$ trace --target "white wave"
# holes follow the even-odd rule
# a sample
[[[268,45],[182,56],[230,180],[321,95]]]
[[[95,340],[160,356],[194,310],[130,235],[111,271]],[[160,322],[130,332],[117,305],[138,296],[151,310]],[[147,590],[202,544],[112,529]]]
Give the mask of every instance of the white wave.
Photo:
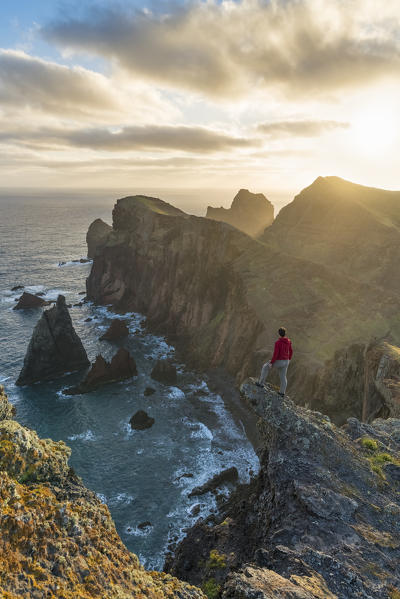
[[[92,441],[96,440],[96,438],[93,432],[90,429],[86,431],[79,434],[68,436],[68,440],[75,441],[75,440]]]
[[[102,503],[107,504],[107,498],[104,494],[100,493],[96,493],[96,496],[99,498]]]
[[[51,289],[47,290],[44,296],[41,297],[46,300],[55,300],[57,299],[59,295],[66,295],[66,294],[65,290],[61,289]]]
[[[176,387],[170,387],[169,389],[168,398],[171,399],[183,399],[185,398],[185,394],[180,388]]]
[[[41,285],[34,285],[30,286],[26,286],[24,289],[20,290],[19,296],[20,295],[25,291],[26,291],[32,294],[36,294],[45,291],[45,286]]]
[[[134,496],[127,494],[129,493],[121,492],[123,493],[118,493],[118,494],[109,498],[108,503],[110,506],[121,505],[127,505],[131,504],[134,500]]]
[[[4,376],[0,375],[0,384],[1,384],[5,382],[11,378],[8,376]]]
[[[78,261],[71,260],[67,261],[61,261],[58,263],[53,266],[55,266],[61,268],[72,266],[82,266],[90,264],[94,263],[93,262],[93,260],[87,260],[85,257],[85,262],[80,262],[78,258]]]

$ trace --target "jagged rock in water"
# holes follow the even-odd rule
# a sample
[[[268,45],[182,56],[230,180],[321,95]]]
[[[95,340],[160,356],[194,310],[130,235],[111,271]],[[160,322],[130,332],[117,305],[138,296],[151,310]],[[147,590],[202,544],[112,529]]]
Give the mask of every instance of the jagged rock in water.
[[[175,365],[168,359],[162,359],[157,361],[154,367],[151,372],[151,377],[156,380],[167,385],[175,385],[177,382],[177,374]]]
[[[131,428],[137,430],[144,430],[152,427],[155,421],[154,418],[150,417],[145,411],[139,410],[131,417],[130,422]]]
[[[62,441],[56,442],[49,439],[40,439],[35,432],[10,419],[0,420],[0,595],[5,598],[24,597],[31,599],[53,598],[78,599],[140,599],[145,596],[154,599],[206,599],[201,591],[164,573],[154,572],[148,573],[140,566],[138,558],[127,550],[117,533],[107,506],[99,501],[95,493],[87,489],[68,465],[70,450]],[[12,409],[2,388],[0,388],[0,412],[11,414]]]
[[[198,487],[196,487],[189,493],[188,497],[197,496],[202,495],[208,492],[213,492],[214,494],[219,486],[224,485],[233,485],[237,483],[238,479],[238,471],[236,467],[230,467],[214,476],[204,484]]]
[[[13,308],[14,310],[25,309],[33,309],[45,306],[50,304],[37,295],[32,294],[28,292],[23,292],[19,299],[17,303]]]
[[[246,189],[240,189],[234,199],[230,208],[226,209],[222,207],[216,208],[208,206],[207,210],[206,217],[215,220],[225,222],[254,237],[262,233],[274,220],[274,208],[271,202],[261,193],[256,194],[250,192]]]
[[[16,383],[18,385],[32,384],[37,381],[52,379],[65,373],[87,367],[89,363],[86,352],[79,337],[75,332],[68,309],[66,305],[64,296],[59,295],[56,304],[48,310],[44,311],[33,331],[24,361],[23,367]]]
[[[155,389],[150,387],[146,387],[146,389],[144,391],[144,396],[148,396],[153,395],[156,391]]]
[[[12,286],[11,291],[17,291],[22,289],[25,287],[22,285],[17,285],[13,287]]]
[[[116,341],[129,335],[129,330],[127,326],[126,321],[118,319],[114,319],[111,324],[107,331],[100,338],[100,340]]]
[[[67,395],[72,395],[90,392],[105,384],[119,381],[130,378],[138,375],[135,360],[125,348],[120,348],[110,361],[112,362],[108,362],[100,355],[97,356],[95,361],[83,381],[76,386],[65,390],[64,393]]]
[[[113,228],[102,220],[99,218],[93,221],[89,227],[86,237],[88,248],[88,258],[93,259],[98,249],[102,247],[106,242],[109,235]]]
[[[209,522],[197,522],[177,548],[174,559],[168,560],[167,570],[208,590],[217,589],[226,598],[281,597],[285,598],[390,599],[400,587],[400,482],[384,469],[391,463],[393,472],[400,464],[400,419],[380,420],[367,425],[352,417],[343,428],[336,427],[327,416],[297,406],[288,398],[283,399],[268,384],[265,391],[255,385],[256,379],[248,379],[240,386],[243,398],[259,417],[259,426],[263,441],[260,451],[260,473],[249,484],[239,486],[224,506],[214,525]]]
[[[4,386],[0,384],[0,421],[5,420],[11,420],[15,414],[16,410],[14,406],[9,402],[4,390]]]

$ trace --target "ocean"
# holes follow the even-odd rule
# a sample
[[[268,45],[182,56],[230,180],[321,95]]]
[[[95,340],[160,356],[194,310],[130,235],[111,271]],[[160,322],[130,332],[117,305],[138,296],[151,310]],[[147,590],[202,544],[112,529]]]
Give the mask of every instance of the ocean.
[[[242,423],[228,409],[220,396],[209,389],[207,377],[190,371],[182,363],[178,363],[178,384],[173,387],[164,386],[149,377],[156,358],[167,356],[174,358],[175,350],[162,338],[145,333],[143,316],[139,314],[115,315],[106,308],[88,304],[71,307],[70,312],[75,329],[81,338],[92,362],[98,353],[111,358],[118,346],[99,339],[114,318],[127,318],[131,335],[123,344],[136,359],[139,375],[130,380],[108,385],[97,391],[72,397],[63,395],[62,390],[80,380],[77,374],[68,374],[56,380],[20,388],[15,385],[32,331],[43,310],[16,311],[12,309],[22,291],[11,292],[11,288],[19,284],[32,293],[44,293],[44,299],[55,299],[62,293],[71,305],[80,302],[91,265],[72,262],[86,255],[86,230],[95,217],[111,223],[111,213],[116,196],[72,193],[57,197],[36,195],[0,196],[0,381],[17,410],[17,420],[23,425],[35,429],[41,437],[64,441],[73,449],[70,463],[87,487],[93,490],[108,506],[122,540],[130,550],[136,553],[146,568],[161,569],[168,543],[182,538],[185,528],[194,523],[193,508],[198,503],[196,519],[216,511],[215,499],[209,495],[188,498],[190,491],[223,469],[236,465],[242,482],[248,481],[250,473],[258,471],[259,462],[252,446],[246,437]],[[156,420],[153,428],[143,431],[132,431],[129,422],[131,416],[141,408]],[[148,385],[157,392],[146,398],[143,393]]]

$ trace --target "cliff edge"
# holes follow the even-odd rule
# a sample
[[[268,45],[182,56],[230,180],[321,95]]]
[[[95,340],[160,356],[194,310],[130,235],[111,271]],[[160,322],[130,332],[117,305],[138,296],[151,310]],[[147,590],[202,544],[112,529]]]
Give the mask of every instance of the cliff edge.
[[[95,494],[86,488],[68,465],[70,450],[62,441],[56,442],[49,439],[40,439],[35,432],[22,426],[12,418],[13,409],[0,385],[0,595],[6,599],[21,597],[25,599],[87,599],[96,598],[111,599],[154,598],[204,599],[201,591],[166,574],[157,572],[146,572],[140,565],[137,557],[126,549],[116,531],[107,506],[101,503]]]
[[[351,417],[343,428],[336,427],[327,416],[297,406],[287,398],[283,400],[269,385],[263,390],[255,386],[254,379],[248,379],[241,387],[242,396],[260,418],[259,425],[263,440],[260,452],[261,467],[258,476],[248,485],[242,485],[229,500],[216,521],[198,521],[178,547],[168,566],[169,572],[227,599],[275,598],[286,599],[392,599],[400,593],[400,573],[398,566],[400,553],[400,419],[376,420],[369,426]]]

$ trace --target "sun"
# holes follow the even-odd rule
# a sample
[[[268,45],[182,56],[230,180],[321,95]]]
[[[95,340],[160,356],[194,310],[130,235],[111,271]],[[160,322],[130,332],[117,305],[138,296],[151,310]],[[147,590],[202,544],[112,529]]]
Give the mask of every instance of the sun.
[[[399,123],[398,117],[391,105],[381,104],[376,104],[361,108],[353,118],[349,132],[351,136],[352,143],[358,151],[358,153],[372,157],[379,156],[388,152],[394,147],[398,135]]]

